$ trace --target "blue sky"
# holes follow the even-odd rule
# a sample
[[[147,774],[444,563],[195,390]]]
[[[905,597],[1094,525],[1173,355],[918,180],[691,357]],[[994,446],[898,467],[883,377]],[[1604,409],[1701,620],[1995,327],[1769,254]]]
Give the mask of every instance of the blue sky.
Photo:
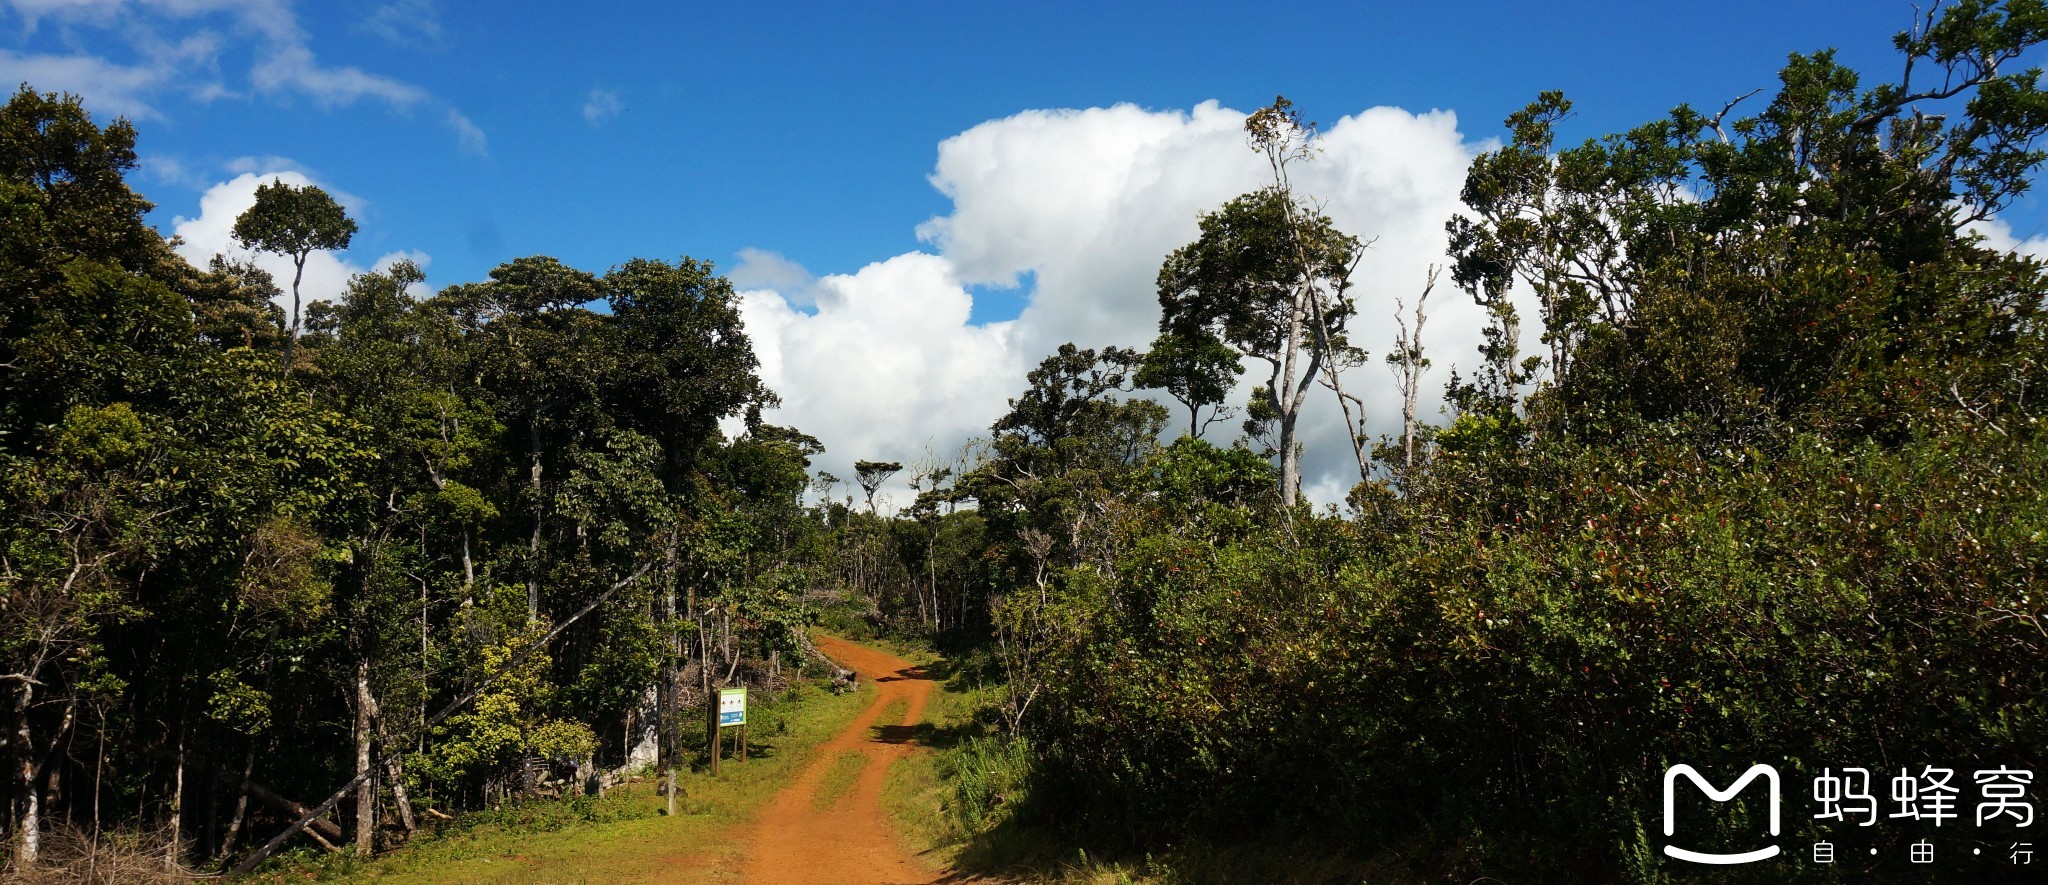
[[[1545,88],[1565,89],[1580,105],[1574,127],[1592,135],[1651,118],[1681,99],[1706,104],[1767,84],[1786,52],[1838,45],[1852,62],[1891,71],[1887,37],[1910,19],[1906,2],[1755,3],[915,4],[481,4],[343,1],[290,7],[320,64],[353,67],[421,89],[430,97],[403,108],[370,95],[339,106],[300,93],[194,100],[186,89],[204,78],[188,73],[137,96],[155,112],[141,121],[143,156],[202,176],[185,180],[144,179],[161,224],[194,210],[202,178],[238,156],[285,157],[370,202],[362,250],[423,249],[437,283],[474,279],[502,259],[543,251],[598,270],[630,256],[689,254],[729,265],[741,247],[770,248],[820,271],[852,271],[868,260],[917,247],[914,226],[947,206],[926,182],[938,142],[977,123],[1029,109],[1133,104],[1182,110],[1208,98],[1245,110],[1284,92],[1314,118],[1329,119],[1376,105],[1455,110],[1467,134],[1493,135],[1500,118]],[[78,54],[135,63],[129,29],[150,26],[168,40],[205,29],[221,36],[217,78],[227,90],[248,93],[246,70],[260,49],[227,2],[214,15],[170,16],[128,3],[109,26],[26,2],[0,16],[0,46],[21,54]],[[488,154],[464,151],[444,118],[452,107],[483,131]],[[611,96],[617,108],[591,123],[583,113],[595,90]],[[13,81],[31,72],[0,68]]]
[[[710,258],[742,281],[766,371],[788,401],[784,420],[821,434],[839,459],[944,455],[985,427],[1035,359],[1064,339],[1143,346],[1156,313],[1149,280],[1164,252],[1192,238],[1196,213],[1258,183],[1231,120],[1283,93],[1337,136],[1317,175],[1338,221],[1380,241],[1364,270],[1387,304],[1441,257],[1441,233],[1466,161],[1500,134],[1499,120],[1545,89],[1563,89],[1578,105],[1564,132],[1573,140],[1634,126],[1685,100],[1706,108],[1773,81],[1788,52],[1836,47],[1849,65],[1881,78],[1899,67],[1888,39],[1912,22],[1909,2],[1161,4],[462,4],[432,0],[0,0],[0,79],[78,92],[97,113],[131,115],[141,130],[139,188],[158,204],[153,222],[187,235],[191,258],[218,246],[256,175],[284,173],[346,194],[362,226],[353,250],[315,275],[326,288],[396,252],[423,259],[433,286],[477,279],[502,260],[542,252],[597,272],[633,256]],[[1443,366],[1476,341],[1476,315],[1440,292]],[[2020,241],[2041,233],[2041,202],[2007,212]],[[1325,469],[1325,493],[1349,485]],[[1389,397],[1369,392],[1383,421]]]

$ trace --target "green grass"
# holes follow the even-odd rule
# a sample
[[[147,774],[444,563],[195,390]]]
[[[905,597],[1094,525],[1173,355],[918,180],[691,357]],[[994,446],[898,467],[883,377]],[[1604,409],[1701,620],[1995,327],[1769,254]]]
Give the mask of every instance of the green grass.
[[[993,789],[975,757],[994,742],[988,714],[1000,701],[1002,690],[973,668],[939,656],[925,645],[899,640],[873,643],[926,668],[939,683],[927,702],[924,722],[917,730],[918,749],[893,765],[886,778],[882,801],[910,851],[921,854],[928,851],[948,865],[961,864],[999,811],[996,807],[1016,797],[1000,788]]]
[[[899,697],[892,700],[881,708],[876,717],[872,728],[878,731],[884,728],[900,723],[909,710],[909,699]]]
[[[668,817],[653,778],[617,789],[603,799],[541,800],[468,815],[433,832],[425,830],[409,845],[365,862],[349,856],[321,856],[302,850],[279,861],[257,877],[258,881],[373,881],[383,883],[563,883],[694,882],[709,885],[736,881],[738,856],[732,840],[736,826],[749,818],[760,804],[791,781],[822,742],[843,729],[874,696],[870,685],[855,694],[837,695],[816,686],[800,686],[774,703],[757,706],[748,763],[727,756],[716,779],[700,768],[681,774],[677,816]]]
[[[861,772],[869,762],[867,755],[858,749],[841,750],[825,773],[813,798],[813,807],[821,811],[829,809],[850,791]]]

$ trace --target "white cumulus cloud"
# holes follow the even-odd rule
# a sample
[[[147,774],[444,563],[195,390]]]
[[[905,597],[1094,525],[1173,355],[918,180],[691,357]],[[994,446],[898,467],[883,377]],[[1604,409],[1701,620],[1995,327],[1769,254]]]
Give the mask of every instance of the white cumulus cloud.
[[[919,225],[918,234],[932,247],[817,280],[783,256],[755,249],[743,255],[734,275],[743,282],[747,322],[769,382],[786,400],[773,419],[814,433],[830,449],[819,466],[845,477],[856,458],[913,461],[928,447],[945,457],[987,430],[1025,384],[1024,373],[1066,340],[1088,347],[1148,345],[1158,329],[1156,274],[1167,253],[1195,239],[1199,215],[1264,184],[1271,173],[1245,142],[1242,113],[1208,101],[1186,112],[1117,107],[1026,112],[979,125],[942,143],[931,183],[952,201],[953,211]],[[1347,389],[1366,398],[1371,433],[1397,432],[1400,400],[1382,358],[1392,341],[1394,296],[1413,302],[1431,264],[1444,263],[1444,223],[1456,211],[1466,166],[1488,144],[1466,141],[1453,114],[1373,107],[1328,127],[1322,155],[1297,169],[1293,181],[1346,231],[1374,242],[1355,275],[1361,314],[1351,327],[1354,342],[1372,351],[1373,361],[1346,376]],[[1424,416],[1433,416],[1448,368],[1476,365],[1482,312],[1446,281],[1432,298],[1425,345],[1437,368],[1425,382]],[[1338,501],[1357,478],[1334,397],[1320,390],[1304,412],[1305,488],[1318,501]],[[972,324],[970,286],[1028,286],[1025,308],[1014,321]],[[1237,403],[1264,376],[1264,364],[1250,360]],[[1235,431],[1218,425],[1211,434],[1227,440]]]
[[[724,274],[740,290],[761,289],[772,290],[790,303],[803,307],[815,306],[816,300],[815,285],[818,281],[805,267],[779,253],[763,249],[748,247],[738,251],[739,262]]]
[[[815,282],[816,313],[802,313],[775,290],[742,291],[743,318],[762,362],[761,377],[784,398],[776,419],[818,436],[831,450],[829,469],[843,477],[852,477],[851,463],[859,458],[909,460],[929,444],[935,452],[948,453],[978,429],[984,429],[1005,411],[1003,391],[1022,377],[1025,367],[1012,338],[1013,323],[969,324],[972,300],[947,258],[914,251],[863,267],[853,274],[825,276]]]

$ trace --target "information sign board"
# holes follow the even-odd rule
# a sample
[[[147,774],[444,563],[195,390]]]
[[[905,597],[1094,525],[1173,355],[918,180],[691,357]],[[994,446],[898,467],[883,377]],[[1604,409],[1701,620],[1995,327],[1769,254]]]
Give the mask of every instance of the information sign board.
[[[746,706],[746,688],[727,688],[719,690],[718,726],[737,726],[745,724]]]

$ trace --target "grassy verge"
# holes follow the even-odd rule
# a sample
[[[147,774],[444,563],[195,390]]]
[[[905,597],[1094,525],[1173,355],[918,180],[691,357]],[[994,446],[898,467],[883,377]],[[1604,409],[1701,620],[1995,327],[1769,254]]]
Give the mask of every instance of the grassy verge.
[[[812,756],[817,745],[841,730],[873,696],[872,686],[843,696],[814,685],[803,685],[753,710],[747,764],[728,756],[715,779],[700,767],[681,775],[677,816],[665,816],[666,801],[652,780],[619,788],[602,799],[541,800],[469,815],[421,835],[405,847],[370,860],[299,853],[282,859],[257,877],[257,881],[370,881],[396,883],[526,883],[733,882],[738,878],[731,831],[771,795],[788,784]]]
[[[841,750],[823,776],[813,800],[813,807],[821,811],[830,809],[851,789],[868,760],[867,755],[856,749]]]
[[[896,763],[887,775],[882,800],[908,850],[929,856],[945,865],[976,875],[1000,874],[1007,878],[1040,879],[1062,864],[1048,861],[1051,855],[1073,856],[1039,833],[1008,823],[1013,805],[1022,799],[1028,764],[1023,743],[1003,735],[993,713],[1001,699],[1001,687],[976,658],[942,658],[927,646],[895,639],[876,643],[925,668],[939,684],[927,703],[924,723],[918,727],[918,750]]]

